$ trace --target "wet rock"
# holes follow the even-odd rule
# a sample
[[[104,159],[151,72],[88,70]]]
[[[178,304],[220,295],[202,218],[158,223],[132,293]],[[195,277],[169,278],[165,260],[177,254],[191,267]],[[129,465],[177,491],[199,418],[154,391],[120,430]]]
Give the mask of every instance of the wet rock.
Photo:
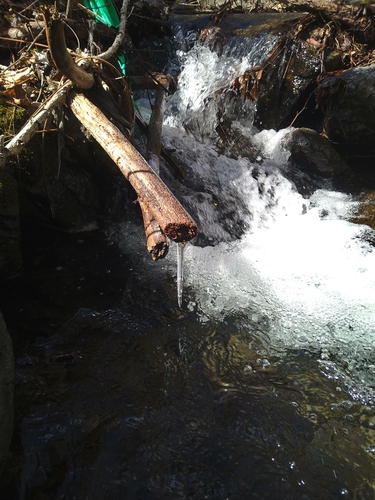
[[[254,123],[261,129],[279,129],[289,126],[304,107],[315,86],[315,81],[321,70],[320,54],[318,50],[304,41],[296,41],[285,45],[284,50],[280,50],[278,56],[267,65],[261,80],[259,88],[259,93],[256,103],[257,110]]]
[[[360,198],[360,203],[356,211],[351,218],[351,222],[368,225],[370,227],[375,230],[375,191],[371,191],[364,194]],[[375,240],[373,243],[375,244]]]
[[[320,176],[324,178],[331,179],[340,176],[350,176],[351,172],[349,168],[334,148],[328,139],[311,129],[302,128],[294,130],[291,136],[289,146],[291,153],[291,159],[299,168],[307,173]]]
[[[99,208],[99,189],[89,173],[75,160],[62,160],[61,166],[57,166],[57,154],[52,158],[48,158],[42,163],[36,155],[32,164],[27,166],[21,176],[21,216],[47,224],[51,224],[64,231],[78,232],[96,228],[97,224]]]
[[[324,80],[318,91],[318,97],[324,98],[321,106],[325,114],[324,123],[324,129],[330,140],[336,142],[347,150],[349,149],[364,154],[374,151],[375,131],[375,64],[365,67],[358,67],[344,72],[334,79],[330,77]]]
[[[13,407],[14,393],[14,357],[12,343],[3,317],[0,311],[0,476],[2,471],[4,463],[7,457],[12,435],[13,429],[14,405]]]
[[[18,188],[16,180],[8,173],[2,171],[0,174],[0,279],[9,278],[14,276],[19,273],[22,265],[22,259],[20,251],[20,230],[19,211]]]
[[[99,199],[98,190],[88,174],[81,169],[78,165],[71,163],[62,168],[59,181],[49,187],[49,193],[51,204],[51,211],[54,221],[59,225],[68,230],[77,232],[97,228],[97,223]]]

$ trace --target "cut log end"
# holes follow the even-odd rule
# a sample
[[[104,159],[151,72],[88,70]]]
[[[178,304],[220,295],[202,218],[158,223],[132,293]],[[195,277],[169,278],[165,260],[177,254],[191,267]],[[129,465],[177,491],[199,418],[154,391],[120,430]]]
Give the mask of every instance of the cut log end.
[[[197,234],[197,228],[195,224],[191,222],[185,223],[169,223],[164,229],[166,236],[177,243],[189,241],[193,239]]]
[[[156,261],[160,259],[165,258],[168,253],[169,247],[167,241],[160,241],[160,242],[153,246],[149,251],[150,254],[153,261]]]

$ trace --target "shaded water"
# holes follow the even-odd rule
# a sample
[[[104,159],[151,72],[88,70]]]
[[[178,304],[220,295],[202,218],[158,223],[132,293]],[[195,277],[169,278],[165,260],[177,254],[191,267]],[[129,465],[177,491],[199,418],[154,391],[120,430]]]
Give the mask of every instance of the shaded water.
[[[184,253],[184,291],[182,309],[176,305],[176,252],[170,252],[166,261],[153,263],[145,251],[142,226],[129,222],[108,227],[107,236],[95,232],[83,235],[45,234],[38,239],[38,247],[29,251],[25,274],[2,289],[2,308],[15,342],[17,362],[16,429],[3,483],[4,498],[39,499],[232,499],[255,498],[290,499],[375,498],[374,307],[374,254],[370,243],[372,231],[346,221],[355,201],[346,195],[321,188],[309,199],[300,196],[285,175],[286,149],[282,147],[287,133],[251,131],[251,138],[261,148],[262,162],[253,163],[246,158],[235,159],[219,154],[210,141],[212,126],[199,144],[181,133],[187,122],[194,131],[197,118],[186,113],[180,123],[174,116],[165,129],[164,143],[183,156],[204,188],[198,197],[188,185],[178,194],[200,224],[207,241],[223,241],[212,247],[186,246]],[[239,241],[229,241],[234,220],[220,216],[217,199],[229,210],[234,198],[244,234]],[[215,101],[210,99],[205,118],[215,119]],[[207,65],[222,80],[220,61],[213,55],[215,65]],[[170,103],[171,109],[181,108],[178,94]],[[205,132],[204,120],[199,121],[199,133]],[[203,48],[203,60],[211,55]]]
[[[41,260],[37,255],[23,284],[28,290],[18,295],[19,315],[11,323],[11,331],[17,331],[16,431],[5,478],[5,498],[88,498],[93,499],[152,498],[342,498],[373,498],[375,408],[353,400],[341,387],[340,381],[331,380],[322,374],[315,356],[306,349],[287,349],[282,356],[270,353],[265,317],[251,327],[245,314],[228,315],[219,320],[202,320],[200,312],[192,307],[177,309],[175,290],[175,271],[167,262],[156,266],[139,250],[143,239],[142,228],[129,224],[121,249],[103,241],[99,234],[73,235],[66,239],[52,235]],[[8,314],[14,301],[11,286],[8,292]],[[60,302],[52,315],[58,296]]]

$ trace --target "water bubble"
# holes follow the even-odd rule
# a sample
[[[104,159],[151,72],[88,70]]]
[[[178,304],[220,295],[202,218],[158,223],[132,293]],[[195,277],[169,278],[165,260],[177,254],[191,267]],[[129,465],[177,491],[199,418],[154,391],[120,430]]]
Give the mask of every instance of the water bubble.
[[[296,465],[297,464],[293,461],[289,462],[289,465],[290,469],[294,469]]]
[[[375,445],[371,445],[370,447],[366,448],[366,452],[369,453],[374,453],[375,455]]]
[[[271,367],[271,363],[266,359],[263,359],[262,364],[263,369],[265,369],[269,367],[270,365]]]
[[[314,421],[316,421],[318,418],[317,414],[313,413],[310,414],[310,419]]]
[[[344,489],[341,489],[340,494],[343,495],[348,495],[348,490],[346,488],[342,488]]]
[[[353,406],[353,404],[350,400],[346,400],[341,403],[341,404],[344,408],[349,409]]]

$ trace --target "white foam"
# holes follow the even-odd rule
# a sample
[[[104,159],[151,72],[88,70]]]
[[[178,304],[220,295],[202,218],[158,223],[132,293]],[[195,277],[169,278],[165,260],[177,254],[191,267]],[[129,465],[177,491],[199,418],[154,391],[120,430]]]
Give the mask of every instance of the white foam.
[[[375,333],[375,253],[372,246],[367,242],[366,235],[375,232],[364,226],[349,223],[350,214],[356,206],[352,198],[342,193],[318,189],[310,199],[304,199],[283,175],[289,154],[284,145],[291,130],[278,131],[264,131],[254,135],[253,144],[260,148],[265,161],[260,165],[253,165],[247,158],[234,159],[221,156],[210,147],[187,141],[186,150],[189,163],[203,184],[211,182],[228,188],[220,191],[221,202],[225,204],[225,197],[235,193],[248,205],[248,211],[242,216],[247,217],[248,231],[241,241],[220,244],[215,247],[198,248],[188,245],[185,252],[185,283],[188,290],[188,307],[197,309],[202,321],[210,319],[218,321],[229,315],[241,318],[242,328],[255,329],[268,340],[269,348],[280,353],[292,349],[308,349],[320,358],[323,370],[344,377],[352,395],[366,401],[375,401],[374,349]],[[178,127],[193,117],[201,134],[210,135],[217,114],[209,107],[216,90],[246,69],[246,60],[235,64],[232,59],[220,58],[203,47],[198,47],[186,56],[180,82],[180,91],[171,100],[168,124]],[[165,137],[172,147],[184,140],[180,130]],[[169,257],[170,265],[175,265],[175,260]],[[173,109],[180,114],[174,116]]]

